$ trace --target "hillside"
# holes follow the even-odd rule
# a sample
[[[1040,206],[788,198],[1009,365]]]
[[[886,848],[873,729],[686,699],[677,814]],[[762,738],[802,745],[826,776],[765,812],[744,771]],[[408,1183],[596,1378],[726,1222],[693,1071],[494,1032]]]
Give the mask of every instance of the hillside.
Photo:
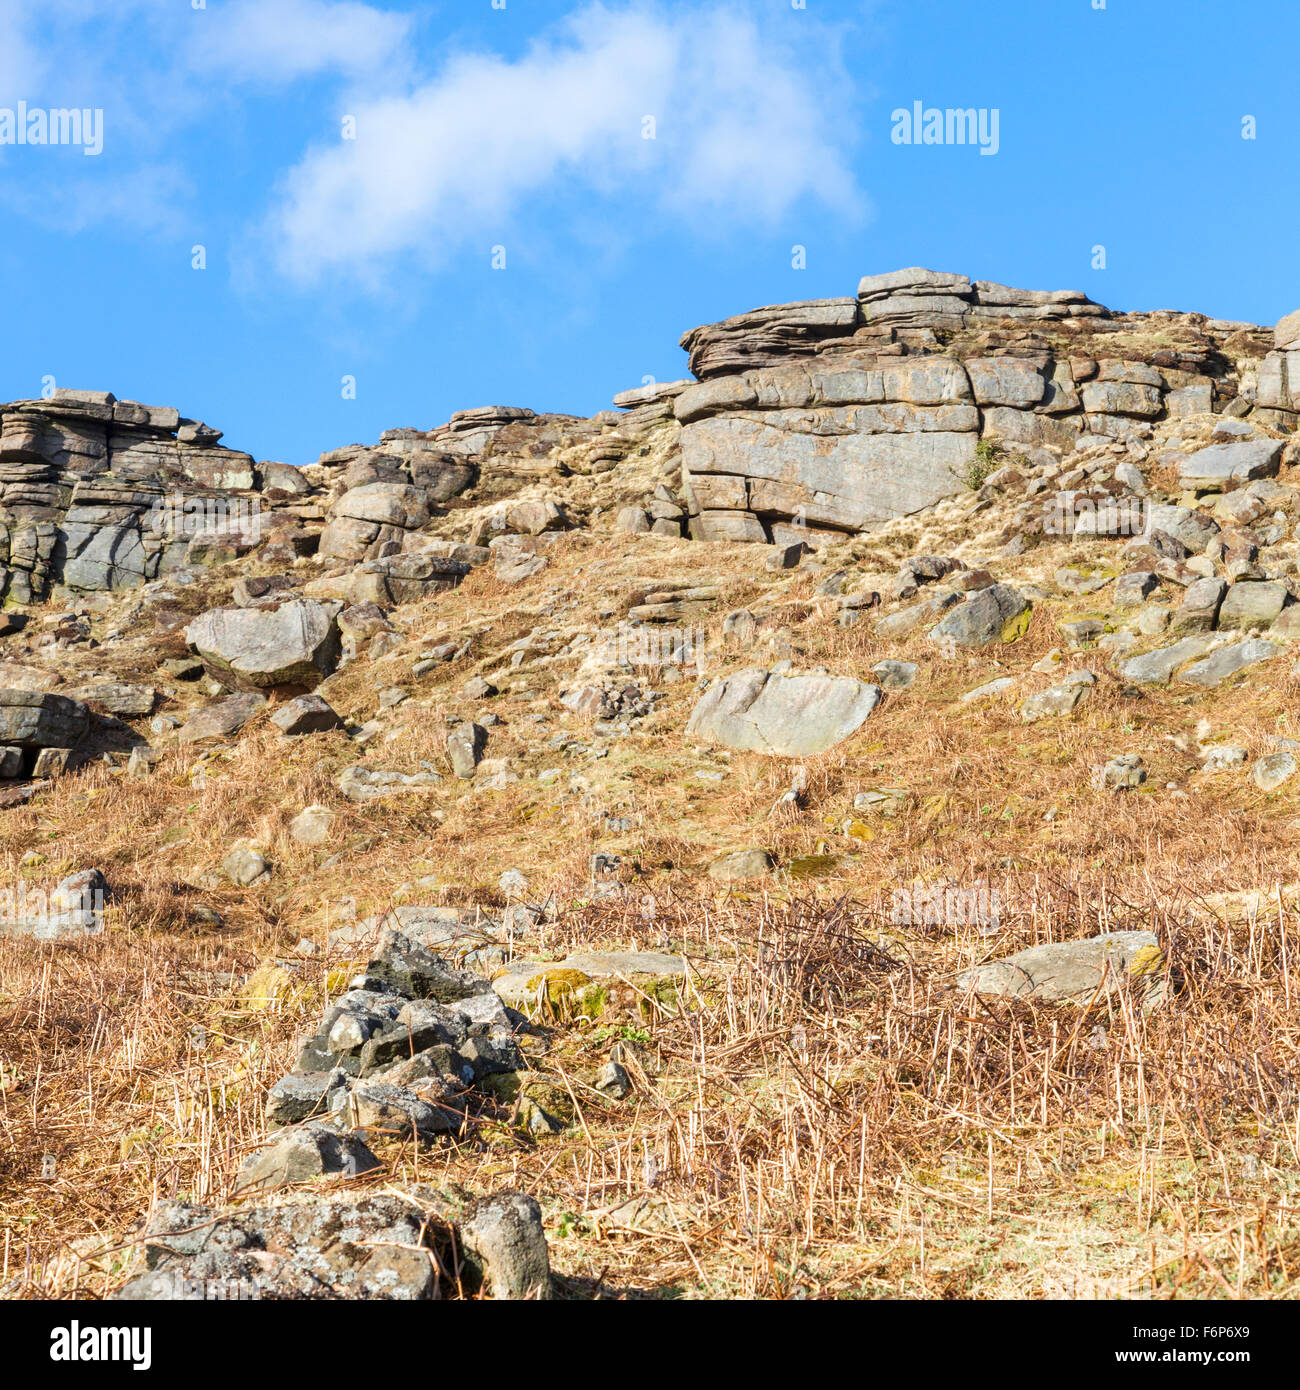
[[[229,448],[208,424],[90,390],[0,406],[0,859],[0,1125],[11,1160],[0,1179],[4,1296],[249,1297],[1275,1297],[1295,1293],[1297,1113],[1300,595],[1300,313],[1268,329],[1187,312],[1117,313],[1074,291],[1033,292],[915,268],[865,277],[854,297],[757,309],[684,335],[690,378],[632,388],[591,419],[492,405],[340,448],[299,469]]]

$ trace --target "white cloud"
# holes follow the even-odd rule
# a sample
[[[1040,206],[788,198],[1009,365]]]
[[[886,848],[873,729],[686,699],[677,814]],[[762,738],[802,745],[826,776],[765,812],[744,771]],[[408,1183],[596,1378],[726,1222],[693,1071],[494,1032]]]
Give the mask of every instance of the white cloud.
[[[10,5],[4,0],[0,0],[0,106],[10,107],[33,92],[42,78],[44,67],[29,36],[27,13],[16,4]]]
[[[399,61],[412,28],[411,17],[350,0],[232,0],[212,11],[193,48],[196,66],[215,66],[236,77],[252,81],[284,82],[330,72],[353,76],[372,73]]]
[[[597,4],[513,62],[496,56],[462,55],[410,92],[354,100],[357,138],[314,149],[289,173],[271,221],[277,264],[302,283],[340,272],[364,278],[405,253],[432,260],[468,241],[503,234],[506,221],[527,197],[595,191],[615,200],[624,217],[669,211],[715,225],[772,221],[809,196],[852,216],[861,201],[841,151],[850,130],[825,71],[778,47],[742,12],[703,15],[642,7],[611,11]],[[642,139],[647,115],[656,123],[656,139]]]

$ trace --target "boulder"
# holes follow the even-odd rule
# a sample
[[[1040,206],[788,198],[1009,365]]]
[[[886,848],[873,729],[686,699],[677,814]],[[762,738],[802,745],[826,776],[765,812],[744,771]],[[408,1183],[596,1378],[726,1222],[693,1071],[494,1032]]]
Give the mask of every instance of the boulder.
[[[348,600],[353,605],[396,605],[417,602],[435,593],[455,587],[470,573],[471,566],[466,562],[425,552],[416,552],[383,557],[365,562],[355,572],[348,586]]]
[[[1182,639],[1170,645],[1128,660],[1119,665],[1118,673],[1133,684],[1167,684],[1178,669],[1204,655],[1214,640],[1207,636],[1190,636]]]
[[[360,802],[402,794],[425,791],[439,784],[441,779],[436,772],[427,771],[411,774],[354,766],[345,770],[337,780],[338,789],[351,801]]]
[[[1234,443],[1213,444],[1183,458],[1179,466],[1179,482],[1183,487],[1200,491],[1217,491],[1232,483],[1242,483],[1256,479],[1273,476],[1277,473],[1284,442],[1264,439]]]
[[[779,756],[798,757],[821,753],[850,737],[870,715],[881,699],[881,689],[852,678],[810,674],[776,675],[761,669],[749,669],[715,683],[697,703],[686,728],[686,736],[740,750],[763,752]]]
[[[1220,608],[1228,589],[1227,583],[1216,578],[1202,578],[1193,583],[1185,590],[1182,602],[1171,617],[1169,628],[1170,633],[1201,633],[1213,630],[1217,624]]]
[[[1257,761],[1252,768],[1252,778],[1258,788],[1266,793],[1275,790],[1296,773],[1298,764],[1294,755],[1286,750],[1265,757]]]
[[[495,1300],[529,1300],[548,1299],[553,1295],[548,1248],[542,1225],[540,1208],[533,1198],[520,1193],[504,1193],[471,1203],[460,1215],[458,1229],[460,1252],[473,1281]]]
[[[356,1177],[381,1165],[361,1138],[348,1134],[342,1134],[322,1123],[309,1122],[292,1129],[268,1147],[246,1159],[235,1180],[234,1191],[238,1193],[267,1190],[321,1178],[345,1179]]]
[[[307,694],[288,701],[271,715],[271,721],[285,736],[295,736],[343,728],[343,720],[327,701],[315,694]]]
[[[968,596],[948,612],[940,622],[928,635],[928,640],[941,645],[950,642],[963,647],[980,647],[999,640],[1012,640],[1018,620],[1031,609],[1029,603],[1014,587],[1003,584],[995,584]]]
[[[1283,581],[1257,581],[1239,581],[1228,588],[1218,613],[1218,627],[1222,630],[1266,627],[1276,620],[1291,600],[1291,593]]]
[[[1032,947],[1008,957],[983,964],[958,976],[958,986],[978,994],[1015,998],[1033,998],[1055,1002],[1089,1003],[1094,997],[1109,998],[1125,985],[1135,986],[1152,1002],[1159,997],[1164,978],[1164,956],[1153,933],[1146,931],[1120,931],[1072,942],[1061,942]]]
[[[0,745],[29,749],[57,748],[64,749],[74,747],[86,733],[89,727],[90,715],[85,703],[59,695],[26,690],[0,689]]]
[[[1250,665],[1269,660],[1280,653],[1280,648],[1262,639],[1251,639],[1220,648],[1208,656],[1184,668],[1179,676],[1179,682],[1195,684],[1211,689]]]
[[[775,861],[767,851],[755,848],[731,851],[713,860],[708,867],[709,877],[721,882],[730,882],[762,877],[772,873],[775,868]]]
[[[338,660],[340,637],[337,619],[343,605],[339,603],[304,600],[289,601],[274,609],[218,608],[204,613],[186,628],[186,639],[219,683],[246,689],[292,686],[312,688],[333,670]]]
[[[68,695],[84,703],[97,704],[107,713],[126,718],[139,718],[151,714],[157,697],[157,691],[154,687],[114,681],[99,681],[69,689]]]
[[[314,804],[301,811],[289,824],[289,834],[294,841],[300,844],[315,847],[328,843],[332,835],[336,817],[334,812],[325,806]]]
[[[212,738],[229,738],[236,734],[268,704],[266,697],[256,692],[245,692],[227,696],[195,712],[176,733],[177,742],[184,744],[199,742]]]
[[[468,720],[457,725],[449,734],[446,741],[447,755],[455,777],[461,780],[472,780],[487,741],[487,730],[482,726]]]

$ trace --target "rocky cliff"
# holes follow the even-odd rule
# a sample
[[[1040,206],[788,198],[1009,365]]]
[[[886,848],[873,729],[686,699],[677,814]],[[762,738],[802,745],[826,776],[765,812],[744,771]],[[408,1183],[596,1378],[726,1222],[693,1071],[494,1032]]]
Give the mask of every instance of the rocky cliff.
[[[307,468],[291,468],[221,446],[221,433],[172,410],[117,400],[106,392],[56,390],[50,398],[0,406],[0,583],[9,604],[31,603],[60,587],[80,592],[131,587],[188,564],[219,561],[263,546],[271,559],[318,553],[325,560],[355,563],[422,549],[430,535],[480,545],[500,534],[536,534],[616,519],[621,528],[701,539],[782,542],[864,532],[963,492],[974,474],[981,439],[1012,446],[1034,466],[1100,440],[1148,440],[1159,422],[1219,412],[1288,433],[1300,418],[1300,323],[1291,315],[1275,331],[1187,312],[1116,313],[1074,291],[1029,291],[917,268],[864,277],[855,297],[765,307],[687,332],[680,341],[696,379],[649,385],[616,396],[616,408],[587,419],[509,407],[466,409],[436,428],[388,430],[377,444],[337,448]]]

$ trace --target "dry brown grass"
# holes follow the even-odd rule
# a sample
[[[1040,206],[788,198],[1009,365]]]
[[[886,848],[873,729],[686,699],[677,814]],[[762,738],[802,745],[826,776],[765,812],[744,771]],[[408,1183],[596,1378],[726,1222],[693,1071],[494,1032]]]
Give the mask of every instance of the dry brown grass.
[[[493,792],[446,781],[426,795],[356,807],[332,783],[359,753],[342,733],[289,741],[256,726],[194,782],[198,751],[168,754],[154,778],[132,782],[94,767],[0,818],[0,875],[42,886],[94,862],[117,889],[105,936],[56,949],[0,938],[0,1220],[7,1296],[101,1295],[120,1275],[142,1216],[159,1194],[224,1200],[239,1160],[264,1134],[263,1089],[285,1071],[324,1003],[328,960],[291,954],[302,936],[322,945],[329,925],[406,900],[500,907],[499,872],[517,866],[560,911],[535,944],[547,953],[599,943],[685,950],[697,981],[682,1016],[557,1025],[536,1063],[576,1104],[566,1135],[536,1143],[485,1104],[460,1139],[421,1153],[392,1148],[382,1182],[413,1175],[477,1189],[517,1183],[543,1202],[556,1267],[573,1296],[1291,1296],[1296,1284],[1297,1079],[1296,783],[1265,797],[1246,776],[1200,774],[1197,737],[1242,743],[1256,757],[1295,729],[1295,687],[1281,660],[1215,692],[1155,691],[1136,698],[1107,675],[1072,717],[1023,725],[1018,702],[1053,679],[1028,668],[1059,642],[1055,620],[1088,612],[1088,599],[1040,606],[1023,640],[972,660],[943,661],[922,638],[883,644],[867,622],[844,630],[817,604],[809,575],[762,575],[750,549],[572,536],[555,546],[550,568],[521,589],[480,570],[458,591],[401,612],[405,645],[335,676],[327,693],[344,713],[369,719],[384,684],[409,688],[365,762],[406,771],[443,763],[446,716],[497,711],[487,755],[506,758],[519,780]],[[706,624],[747,603],[800,663],[863,676],[883,656],[919,661],[917,684],[888,697],[857,738],[806,764],[806,790],[773,812],[792,775],[787,763],[689,748],[680,735],[696,693],[691,680],[668,686],[654,715],[604,746],[554,698],[577,666],[531,653],[490,706],[469,706],[458,693],[472,673],[509,670],[507,647],[536,628],[578,631],[649,579],[716,580],[722,591]],[[1128,925],[1156,929],[1184,985],[1163,1010],[978,1004],[952,992],[954,972],[980,957]],[[894,926],[888,906],[894,888],[943,880],[996,887],[1003,914],[996,935]],[[829,853],[814,879],[777,878],[727,895],[701,873],[714,854],[745,844],[767,845],[782,861]],[[217,872],[223,853],[239,838],[259,839],[276,865],[270,887],[238,891]],[[635,1096],[616,1105],[589,1088],[595,1069],[619,1040],[635,1051]],[[1147,760],[1147,786],[1122,797],[1091,788],[1091,768],[1127,750]],[[624,856],[625,901],[589,904],[588,859],[597,848]],[[339,816],[328,848],[307,850],[286,834],[290,818],[315,801]],[[466,658],[418,680],[408,670],[421,649],[470,628],[478,634]],[[906,790],[899,816],[855,819],[853,793],[882,785]],[[625,1198],[646,1198],[666,1226],[628,1231],[598,1213]],[[718,644],[709,675],[775,659],[763,636],[752,648]],[[858,574],[884,569],[899,535],[844,549]],[[1011,695],[963,705],[957,697],[1000,673],[1020,678]],[[247,976],[274,960],[285,962],[250,1000]],[[548,746],[557,731],[588,745],[575,755]],[[224,914],[219,928],[194,915],[201,903]]]

